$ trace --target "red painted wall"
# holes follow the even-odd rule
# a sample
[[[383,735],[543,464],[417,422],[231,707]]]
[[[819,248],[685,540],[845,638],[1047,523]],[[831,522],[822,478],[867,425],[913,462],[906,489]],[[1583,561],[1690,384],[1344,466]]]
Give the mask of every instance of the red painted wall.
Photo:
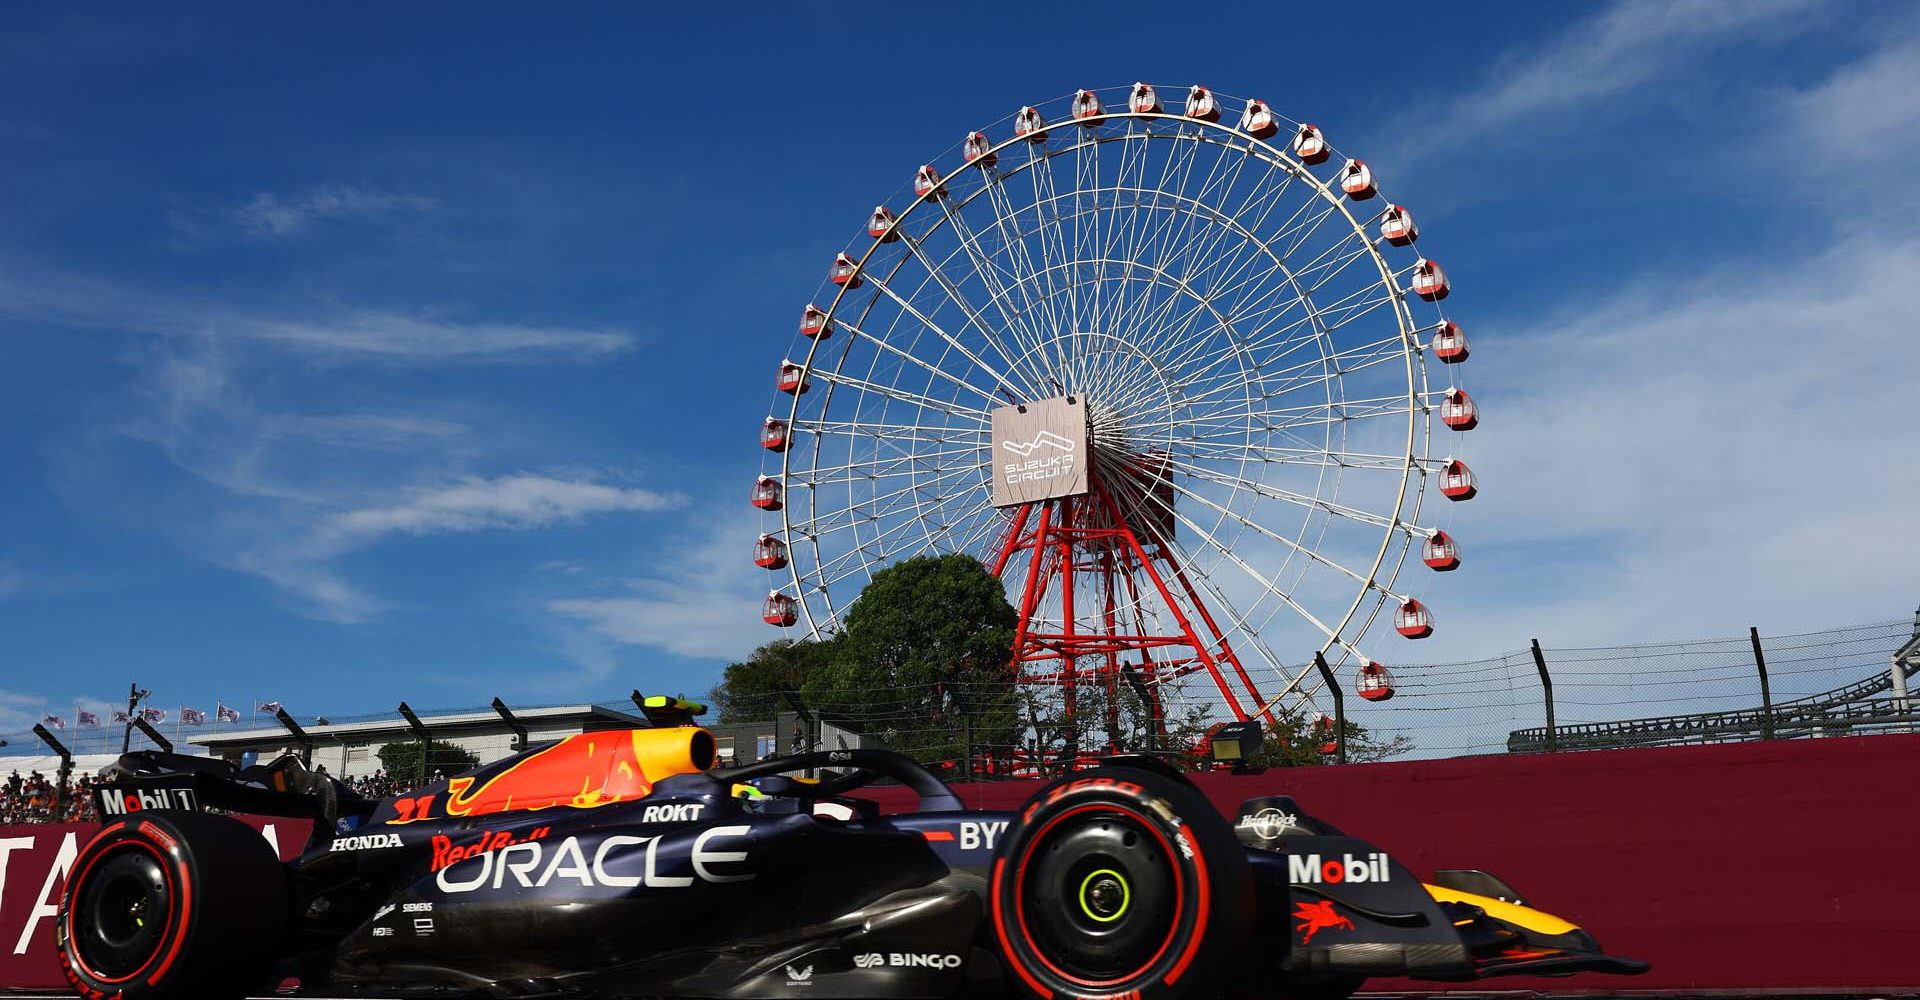
[[[1920,868],[1908,854],[1907,839],[1920,833],[1920,803],[1909,776],[1920,757],[1920,734],[1841,739],[1361,765],[1272,771],[1257,776],[1199,775],[1197,780],[1217,805],[1230,814],[1245,797],[1290,793],[1309,811],[1377,844],[1423,875],[1435,867],[1482,867],[1506,879],[1540,906],[1584,925],[1611,951],[1655,963],[1648,976],[1494,980],[1478,987],[1566,991],[1824,989],[1910,991],[1920,984],[1920,949],[1911,941],[1920,924]],[[56,860],[84,842],[90,827],[0,827],[0,989],[55,986],[61,981],[51,950],[51,912],[65,871],[53,872]],[[1033,782],[966,786],[962,797],[982,808],[1014,808],[1032,792]],[[281,822],[276,834],[284,855],[297,851],[303,832]],[[1447,987],[1376,981],[1370,989]],[[876,796],[897,802],[895,788]]]

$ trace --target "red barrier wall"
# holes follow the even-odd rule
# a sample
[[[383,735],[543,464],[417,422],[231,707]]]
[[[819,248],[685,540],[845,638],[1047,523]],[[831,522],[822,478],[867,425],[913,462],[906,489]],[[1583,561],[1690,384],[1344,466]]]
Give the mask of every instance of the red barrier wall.
[[[1499,874],[1541,907],[1583,924],[1612,952],[1654,962],[1648,976],[1492,980],[1477,988],[1607,992],[1802,989],[1911,992],[1920,982],[1920,951],[1912,944],[1920,871],[1907,854],[1905,837],[1920,833],[1920,798],[1911,793],[1911,764],[1920,758],[1920,734],[1838,739],[1274,770],[1258,776],[1197,775],[1212,800],[1230,815],[1245,797],[1290,793],[1309,811],[1379,845],[1422,875],[1437,867],[1479,867]],[[51,951],[51,918],[66,865],[91,827],[0,827],[0,987],[51,987],[61,982]],[[964,787],[969,805],[1014,809],[1035,786],[1024,782]],[[276,832],[283,856],[296,852],[305,829],[281,821]],[[1369,989],[1433,989],[1445,986],[1374,981]],[[895,802],[900,789],[883,789],[875,796]]]

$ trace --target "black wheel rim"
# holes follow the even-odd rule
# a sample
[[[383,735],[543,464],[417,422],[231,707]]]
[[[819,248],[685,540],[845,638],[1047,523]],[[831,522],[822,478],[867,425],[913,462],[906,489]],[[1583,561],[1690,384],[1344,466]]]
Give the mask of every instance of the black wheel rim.
[[[103,859],[81,888],[77,901],[74,947],[87,970],[105,979],[128,978],[151,962],[164,940],[172,901],[166,876],[157,858],[145,850],[123,849]]]
[[[1178,912],[1177,875],[1160,837],[1137,819],[1122,811],[1102,809],[1071,817],[1042,833],[1044,839],[1032,846],[1021,895],[1026,926],[1039,952],[1067,975],[1090,984],[1129,980],[1145,971],[1167,944]]]

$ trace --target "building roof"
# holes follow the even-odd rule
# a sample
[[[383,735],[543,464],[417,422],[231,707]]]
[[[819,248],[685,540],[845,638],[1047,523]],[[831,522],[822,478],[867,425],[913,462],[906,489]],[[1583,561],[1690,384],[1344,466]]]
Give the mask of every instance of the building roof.
[[[512,710],[515,718],[523,724],[561,720],[601,720],[622,727],[645,728],[650,725],[643,716],[592,704]],[[403,718],[395,717],[302,727],[309,737],[330,742],[366,741],[390,735],[413,739],[411,727]],[[214,751],[257,745],[282,745],[294,738],[286,729],[277,725],[243,731],[199,734],[187,741]],[[506,731],[506,722],[494,711],[420,716],[421,723],[435,736],[482,730]]]

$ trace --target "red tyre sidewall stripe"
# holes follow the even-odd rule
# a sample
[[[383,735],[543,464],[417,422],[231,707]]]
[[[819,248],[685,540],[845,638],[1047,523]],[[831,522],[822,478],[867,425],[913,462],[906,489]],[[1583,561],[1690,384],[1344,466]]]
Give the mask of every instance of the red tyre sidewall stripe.
[[[1207,926],[1210,903],[1210,886],[1204,854],[1190,826],[1182,825],[1180,833],[1195,852],[1196,887],[1197,891],[1195,933],[1189,935],[1187,947],[1163,980],[1166,985],[1173,986],[1191,964],[1200,947],[1203,935],[1199,932]]]
[[[1092,981],[1069,974],[1050,961],[1036,946],[1032,955],[1052,973],[1073,984],[1091,989],[1106,988],[1136,977],[1156,965],[1179,936],[1185,910],[1184,881],[1176,856],[1176,848],[1143,811],[1136,811],[1115,803],[1093,803],[1073,808],[1053,818],[1028,839],[1015,872],[1014,911],[1023,942],[1032,942],[1020,903],[1023,891],[1025,867],[1035,847],[1049,830],[1071,816],[1086,812],[1101,811],[1117,813],[1140,822],[1162,844],[1174,876],[1174,898],[1177,907],[1173,916],[1169,935],[1152,957],[1130,974],[1103,981]],[[1197,937],[1184,959],[1190,962],[1193,949],[1197,947]],[[1199,885],[1205,885],[1203,873]],[[1204,917],[1204,905],[1199,911]],[[996,907],[996,922],[999,917]]]
[[[77,914],[80,891],[93,867],[112,852],[112,848],[121,845],[109,845],[108,849],[88,859],[85,865],[71,880],[74,890],[74,904],[67,908],[67,936],[74,965],[84,974],[101,983],[114,984],[125,983],[138,977],[153,965],[159,953],[158,949],[138,968],[124,976],[114,977],[102,974],[88,966],[80,952],[78,937],[74,923]],[[181,898],[184,912],[184,879],[176,878],[171,860],[145,839],[131,839],[124,842],[128,846],[147,852],[159,862],[169,891],[169,899]],[[169,906],[160,941],[165,942],[174,929],[174,907]],[[177,936],[156,976],[164,972],[180,948]],[[106,834],[114,831],[104,831],[88,844],[90,849]]]
[[[1007,932],[1002,904],[1001,876],[1005,863],[1005,858],[995,860],[993,869],[990,907],[992,911],[995,931],[1003,954],[1008,963],[1036,995],[1051,996],[1053,992],[1043,986],[1020,958]]]

